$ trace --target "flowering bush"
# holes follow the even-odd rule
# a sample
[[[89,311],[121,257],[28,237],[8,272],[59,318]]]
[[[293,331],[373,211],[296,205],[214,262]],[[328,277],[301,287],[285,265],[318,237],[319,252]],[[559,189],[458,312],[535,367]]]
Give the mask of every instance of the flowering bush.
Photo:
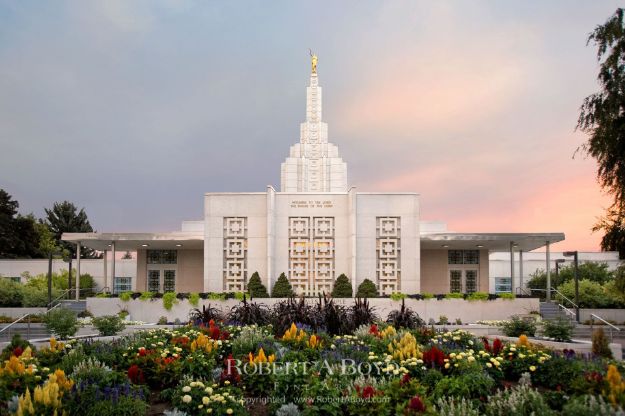
[[[172,401],[176,409],[186,412],[187,415],[204,415],[208,414],[221,415],[247,415],[244,405],[244,401],[241,392],[237,389],[233,387],[221,387],[215,383],[209,384],[199,380],[188,383],[183,383],[176,388]]]

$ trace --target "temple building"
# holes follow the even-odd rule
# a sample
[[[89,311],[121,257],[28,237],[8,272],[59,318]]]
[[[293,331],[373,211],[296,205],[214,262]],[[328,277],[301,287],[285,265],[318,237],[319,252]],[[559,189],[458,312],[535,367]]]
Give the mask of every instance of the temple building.
[[[409,294],[424,292],[433,293],[489,291],[489,252],[521,253],[547,246],[546,260],[549,264],[549,245],[564,239],[564,233],[458,233],[447,231],[445,223],[420,220],[420,196],[413,192],[359,192],[348,185],[346,164],[339,155],[337,146],[329,142],[328,125],[322,121],[322,93],[317,74],[317,57],[313,56],[312,70],[306,93],[306,119],[300,126],[300,142],[294,144],[281,168],[281,184],[279,192],[270,185],[264,192],[240,193],[207,193],[204,197],[204,214],[200,221],[184,221],[180,231],[167,233],[68,233],[63,235],[63,240],[104,252],[106,258],[112,252],[111,270],[105,272],[105,286],[116,287],[115,251],[137,251],[137,273],[131,288],[137,291],[216,292],[244,290],[252,273],[257,272],[270,290],[280,273],[286,274],[296,292],[308,295],[331,291],[336,278],[343,273],[351,279],[354,290],[365,279],[373,280],[382,295],[397,292]],[[510,275],[512,287],[516,284],[513,260]]]

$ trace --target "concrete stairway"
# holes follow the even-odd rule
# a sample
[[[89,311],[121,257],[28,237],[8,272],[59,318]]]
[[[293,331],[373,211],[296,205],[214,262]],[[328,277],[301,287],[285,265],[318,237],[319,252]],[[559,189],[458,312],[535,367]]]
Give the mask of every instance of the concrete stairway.
[[[61,300],[60,303],[61,303],[61,307],[71,310],[77,314],[86,310],[86,301],[84,300],[78,300],[80,301],[72,300]]]
[[[557,303],[549,302],[540,302],[540,313],[543,319],[547,320],[566,319],[573,320],[572,316],[567,313],[560,308]]]
[[[27,340],[38,339],[45,339],[51,337],[51,333],[47,330],[43,324],[39,323],[32,323],[30,324],[21,322],[14,325],[4,332],[0,333],[0,342],[10,342],[12,338],[15,334],[19,334],[22,338]],[[4,327],[5,325],[0,325],[0,329]]]

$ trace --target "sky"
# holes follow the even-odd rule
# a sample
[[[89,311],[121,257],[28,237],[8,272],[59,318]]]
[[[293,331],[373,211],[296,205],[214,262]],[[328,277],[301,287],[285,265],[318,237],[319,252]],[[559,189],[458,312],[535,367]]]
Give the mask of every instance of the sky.
[[[95,230],[110,232],[174,231],[183,220],[201,219],[204,192],[264,191],[269,183],[279,189],[280,165],[299,136],[299,123],[305,119],[305,91],[310,71],[308,47],[317,53],[320,85],[324,88],[324,121],[329,124],[329,136],[348,165],[348,182],[361,191],[403,191],[420,193],[422,219],[447,221],[449,230],[460,232],[564,232],[567,240],[554,246],[554,250],[598,251],[601,235],[590,230],[610,201],[597,184],[595,160],[576,151],[588,138],[575,128],[582,99],[598,90],[596,49],[585,40],[595,26],[604,22],[620,6],[618,1],[316,1],[312,2],[132,0],[28,2],[0,0],[0,186],[20,202],[20,212],[40,215],[56,201],[68,200],[85,209]]]

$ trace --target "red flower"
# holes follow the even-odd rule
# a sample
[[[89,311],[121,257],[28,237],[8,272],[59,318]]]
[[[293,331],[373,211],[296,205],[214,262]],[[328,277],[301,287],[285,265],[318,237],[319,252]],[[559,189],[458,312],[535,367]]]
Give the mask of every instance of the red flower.
[[[225,367],[222,371],[220,375],[220,382],[228,381],[234,384],[241,382],[241,378],[238,372],[236,365],[236,361],[233,358],[231,353],[224,361]]]
[[[21,356],[23,352],[23,348],[19,346],[17,346],[12,352],[12,353],[15,357],[19,357]]]
[[[405,373],[400,382],[401,387],[402,386],[410,382],[411,379],[410,374],[407,373],[406,375]]]
[[[362,398],[369,399],[374,396],[375,396],[376,392],[376,390],[371,386],[366,386],[362,389],[361,396]]]
[[[133,364],[128,370],[128,376],[131,381],[136,384],[143,383],[145,380],[143,372],[136,364]]]
[[[445,363],[444,360],[448,357],[444,353],[435,346],[431,346],[430,350],[424,352],[422,357],[425,365],[433,368],[437,366],[441,368],[443,367]]]
[[[494,355],[498,355],[502,350],[503,349],[503,345],[502,341],[498,338],[496,338],[493,343],[493,347],[492,351]]]
[[[378,336],[379,334],[378,326],[375,324],[373,324],[370,326],[369,333],[373,335]]]
[[[410,401],[409,405],[409,409],[418,412],[425,412],[425,406],[423,402],[419,396],[415,395]]]

